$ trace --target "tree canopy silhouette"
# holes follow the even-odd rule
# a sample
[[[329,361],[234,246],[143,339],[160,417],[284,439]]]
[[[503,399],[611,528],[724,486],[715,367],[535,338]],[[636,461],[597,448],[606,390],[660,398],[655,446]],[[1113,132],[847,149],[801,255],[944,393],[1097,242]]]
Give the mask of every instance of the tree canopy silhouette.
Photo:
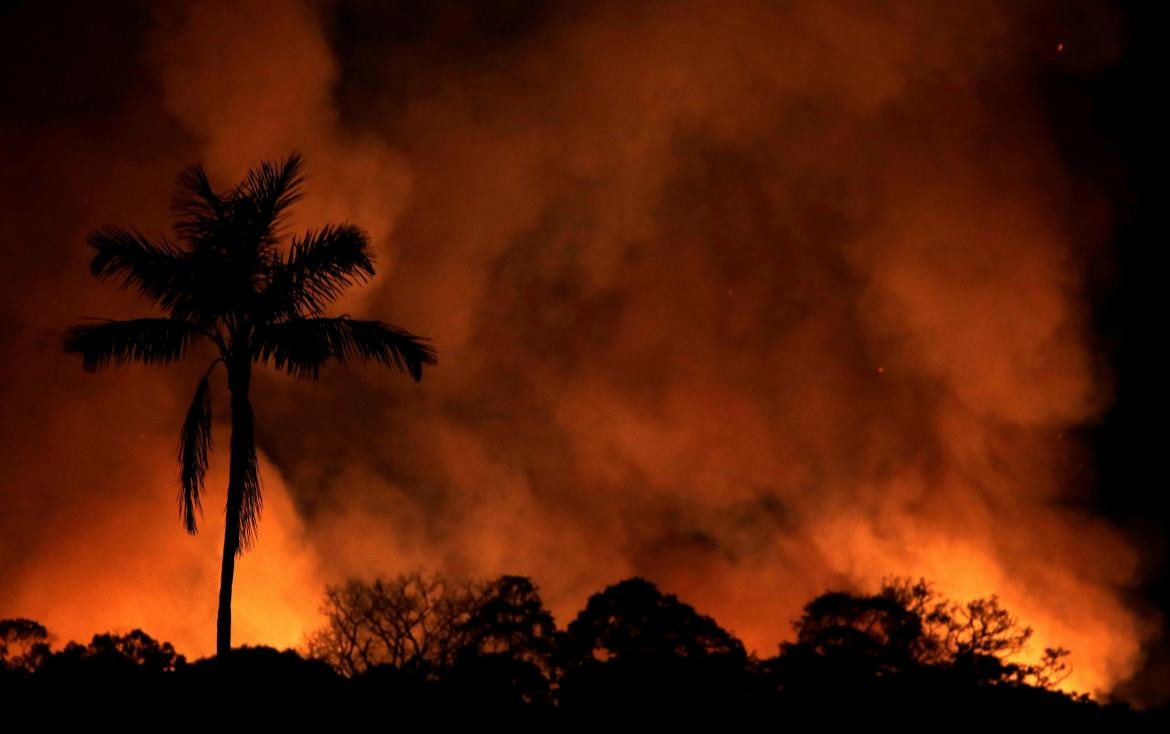
[[[818,670],[839,681],[843,678],[860,680],[931,670],[978,684],[1027,684],[1050,690],[1070,673],[1064,648],[1045,648],[1038,662],[1027,663],[1014,659],[1024,651],[1032,635],[1032,628],[1020,625],[994,596],[958,603],[940,596],[926,580],[893,579],[885,582],[877,594],[857,594],[839,591],[825,592],[805,605],[801,618],[794,623],[796,642],[782,644],[782,658],[807,682]]]
[[[506,575],[486,582],[455,581],[438,574],[427,575],[417,571],[390,578],[376,578],[371,581],[352,579],[343,584],[327,586],[321,611],[327,623],[307,636],[306,645],[309,655],[327,662],[346,677],[354,677],[380,666],[389,666],[427,679],[466,660],[492,658],[528,663],[542,673],[548,670],[554,650],[555,625],[552,616],[544,607],[536,586],[526,577]]]
[[[873,594],[830,591],[810,601],[796,624],[796,641],[783,643],[776,658],[760,660],[714,620],[641,578],[627,579],[593,595],[569,627],[559,631],[530,578],[505,575],[489,581],[453,581],[415,571],[390,580],[356,581],[326,589],[327,626],[308,640],[309,659],[292,650],[239,647],[225,655],[189,662],[170,645],[139,631],[95,635],[89,644],[71,642],[54,651],[46,627],[30,619],[0,619],[0,706],[11,700],[13,710],[39,711],[63,701],[93,700],[92,713],[140,714],[144,705],[172,712],[202,700],[237,715],[239,692],[264,705],[265,715],[328,715],[338,728],[391,718],[398,724],[443,730],[481,727],[492,721],[518,731],[574,731],[592,727],[749,730],[786,724],[800,730],[892,727],[899,731],[933,731],[952,723],[960,711],[963,728],[1092,731],[1164,731],[1167,711],[1137,712],[1122,702],[1106,704],[1053,689],[1049,656],[1036,665],[1017,662],[1031,633],[991,597],[960,603],[945,599],[923,581],[894,580]]]
[[[671,594],[664,594],[652,582],[636,577],[619,582],[590,597],[585,607],[567,627],[559,642],[559,701],[571,715],[596,722],[629,712],[637,712],[639,716],[667,712],[683,719],[735,708],[745,689],[748,658],[741,641],[713,620]]]
[[[36,668],[49,653],[49,637],[47,629],[41,623],[25,618],[16,618],[12,619],[0,619],[0,672],[7,669],[28,670]]]
[[[555,644],[555,625],[552,615],[545,609],[537,588],[529,578],[515,575],[504,575],[484,585],[479,589],[473,611],[459,629],[464,637],[459,653],[465,656],[497,655],[529,662],[545,670],[549,667]]]
[[[584,610],[567,627],[562,649],[570,665],[596,660],[667,657],[702,658],[721,656],[745,658],[743,644],[708,616],[702,615],[672,594],[664,594],[652,583],[642,578],[634,577],[609,586],[605,590],[590,597]]]
[[[440,575],[415,572],[389,579],[377,578],[370,582],[352,579],[341,585],[328,585],[321,610],[327,624],[309,635],[307,645],[310,655],[324,660],[347,676],[356,675],[376,666],[391,666],[423,674],[451,663],[468,638],[462,628],[477,606],[477,591],[471,584],[452,581]]]
[[[303,158],[295,152],[282,161],[261,163],[229,190],[217,191],[200,165],[181,172],[173,205],[177,243],[164,238],[151,238],[134,229],[103,227],[92,232],[87,240],[95,251],[90,273],[123,288],[133,288],[165,312],[163,317],[95,321],[71,327],[65,341],[66,352],[80,354],[86,371],[130,363],[163,364],[182,359],[197,341],[208,340],[219,352],[198,384],[181,428],[178,452],[180,467],[179,513],[188,532],[196,533],[212,439],[210,376],[218,364],[225,366],[231,409],[229,476],[217,627],[217,654],[227,653],[231,645],[231,599],[235,558],[253,545],[263,504],[254,438],[254,418],[249,395],[253,364],[270,364],[300,378],[317,379],[321,366],[330,361],[373,360],[421,379],[423,366],[436,364],[436,355],[425,339],[388,323],[325,315],[325,311],[346,289],[374,277],[374,258],[367,233],[353,224],[329,224],[293,239],[287,250],[281,246],[290,209],[302,196]]]

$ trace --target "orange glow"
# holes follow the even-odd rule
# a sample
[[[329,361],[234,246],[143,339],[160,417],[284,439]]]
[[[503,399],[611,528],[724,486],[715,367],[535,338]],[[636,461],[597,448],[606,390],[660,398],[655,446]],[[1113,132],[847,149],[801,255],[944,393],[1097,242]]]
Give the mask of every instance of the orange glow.
[[[1113,397],[1091,338],[1081,241],[1105,242],[1109,216],[1063,162],[1033,89],[1004,71],[1032,61],[1040,33],[1012,3],[703,2],[597,4],[485,47],[489,64],[454,39],[393,48],[391,36],[338,47],[320,16],[329,3],[202,2],[156,10],[135,60],[143,89],[84,118],[21,135],[13,159],[36,178],[0,182],[1,200],[29,203],[25,188],[45,194],[9,240],[58,247],[46,272],[38,249],[3,302],[18,322],[0,440],[0,616],[33,616],[63,639],[137,625],[193,656],[212,652],[228,427],[219,422],[202,534],[186,538],[177,522],[175,444],[184,409],[204,364],[88,376],[60,353],[58,334],[78,317],[143,315],[143,302],[90,280],[84,232],[106,222],[165,232],[172,176],[198,159],[221,184],[262,158],[304,151],[310,176],[292,229],[350,220],[370,230],[378,251],[378,280],[337,306],[356,317],[386,319],[434,339],[440,365],[417,386],[376,368],[329,368],[317,385],[260,373],[253,391],[266,506],[256,551],[240,560],[235,588],[237,642],[295,646],[314,625],[325,582],[425,568],[455,575],[530,574],[563,628],[591,594],[624,577],[642,574],[731,629],[762,656],[773,655],[805,602],[829,588],[875,590],[885,576],[926,577],[956,601],[995,594],[1045,644],[1072,649],[1070,689],[1102,694],[1133,671],[1156,625],[1124,602],[1144,559],[1119,529],[1079,508],[1086,448],[1062,437],[1098,420]]]

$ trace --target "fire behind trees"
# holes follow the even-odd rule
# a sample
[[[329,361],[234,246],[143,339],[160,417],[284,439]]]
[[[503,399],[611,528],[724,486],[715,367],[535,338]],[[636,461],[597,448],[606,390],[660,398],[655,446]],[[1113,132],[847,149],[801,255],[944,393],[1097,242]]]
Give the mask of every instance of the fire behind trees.
[[[167,643],[159,643],[138,629],[126,635],[96,635],[88,646],[73,642],[54,652],[48,630],[30,619],[0,620],[0,697],[16,703],[75,694],[124,695],[128,685],[160,706],[199,693],[249,697],[296,711],[339,712],[341,719],[392,711],[395,720],[438,724],[498,720],[533,726],[592,724],[619,728],[635,721],[747,721],[894,722],[912,730],[929,728],[960,711],[966,725],[1131,726],[1150,724],[1165,712],[1139,713],[1122,704],[1106,705],[1055,690],[1069,670],[1066,649],[1048,649],[1035,661],[1022,660],[1031,634],[993,597],[958,603],[941,597],[926,581],[891,580],[873,595],[830,591],[810,601],[794,624],[795,640],[781,644],[775,657],[759,657],[709,617],[643,579],[630,578],[593,595],[572,623],[558,630],[529,578],[508,575],[487,582],[456,582],[438,575],[413,574],[327,587],[322,608],[327,624],[307,636],[304,654],[267,648],[237,648],[228,656],[188,662]]]

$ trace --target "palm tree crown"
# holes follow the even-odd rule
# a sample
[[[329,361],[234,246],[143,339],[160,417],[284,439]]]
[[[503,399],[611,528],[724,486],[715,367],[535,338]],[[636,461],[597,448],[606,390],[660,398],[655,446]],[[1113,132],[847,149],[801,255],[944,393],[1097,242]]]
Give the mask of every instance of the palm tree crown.
[[[280,247],[289,210],[302,196],[303,158],[296,152],[280,162],[263,162],[232,189],[217,193],[200,165],[181,172],[173,205],[177,243],[161,238],[149,238],[133,228],[105,227],[93,231],[87,240],[96,252],[90,267],[94,277],[136,290],[163,310],[166,316],[115,321],[95,321],[71,327],[64,343],[67,352],[80,354],[86,371],[133,362],[156,364],[178,361],[201,338],[213,342],[219,353],[198,385],[179,434],[180,516],[188,532],[195,533],[212,442],[210,376],[216,364],[225,365],[231,398],[232,432],[217,645],[219,654],[230,650],[230,599],[235,557],[253,546],[262,504],[249,391],[253,364],[271,364],[300,378],[315,379],[326,361],[374,360],[421,379],[423,365],[435,365],[437,356],[425,339],[387,323],[326,316],[323,311],[348,288],[374,277],[373,254],[366,232],[351,224],[327,225],[292,239],[290,247]]]

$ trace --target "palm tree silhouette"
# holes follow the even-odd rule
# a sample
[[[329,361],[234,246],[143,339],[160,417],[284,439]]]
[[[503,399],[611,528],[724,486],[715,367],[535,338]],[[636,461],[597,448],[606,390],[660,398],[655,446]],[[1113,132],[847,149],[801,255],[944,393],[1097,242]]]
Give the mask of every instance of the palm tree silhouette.
[[[161,238],[150,239],[134,229],[104,227],[91,232],[87,241],[96,250],[90,273],[123,288],[134,288],[168,314],[164,317],[93,321],[72,327],[65,338],[65,351],[80,354],[87,372],[135,361],[156,364],[176,362],[201,338],[212,342],[219,353],[197,386],[179,435],[180,517],[188,532],[195,534],[212,440],[210,376],[217,364],[225,367],[230,394],[231,426],[228,492],[217,624],[217,656],[231,649],[231,599],[236,557],[251,548],[256,537],[262,502],[249,393],[253,363],[270,364],[301,378],[315,379],[326,361],[373,360],[421,378],[423,365],[435,365],[436,355],[425,339],[386,323],[325,316],[323,310],[351,286],[373,277],[373,255],[366,232],[351,224],[327,225],[294,239],[286,252],[279,248],[290,207],[301,198],[303,158],[295,152],[282,161],[262,163],[233,188],[217,194],[201,166],[190,167],[179,175],[173,209],[177,220],[173,228],[181,246]]]

